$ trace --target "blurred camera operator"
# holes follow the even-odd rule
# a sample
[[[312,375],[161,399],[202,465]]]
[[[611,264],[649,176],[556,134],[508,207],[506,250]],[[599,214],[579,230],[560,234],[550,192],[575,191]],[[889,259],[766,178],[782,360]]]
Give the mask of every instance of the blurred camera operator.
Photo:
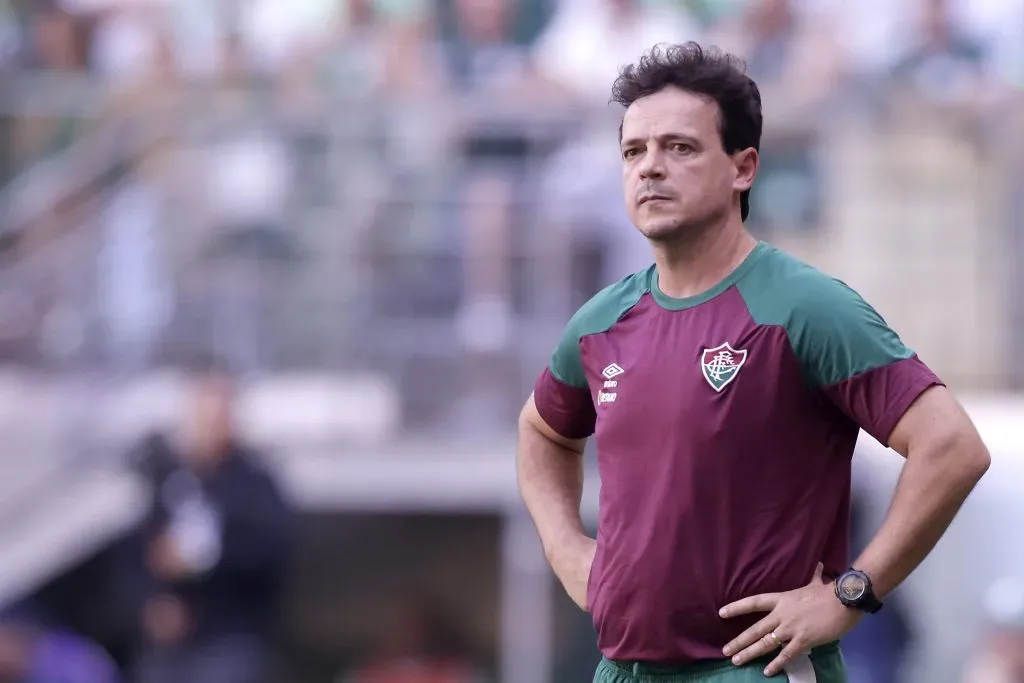
[[[192,369],[183,437],[178,445],[158,435],[149,439],[142,464],[144,473],[153,484],[154,498],[150,518],[144,530],[145,566],[150,591],[140,613],[142,640],[137,666],[138,683],[255,683],[264,679],[271,632],[288,554],[290,513],[270,475],[260,466],[257,454],[238,440],[233,425],[234,385],[228,373],[216,363],[205,362]]]

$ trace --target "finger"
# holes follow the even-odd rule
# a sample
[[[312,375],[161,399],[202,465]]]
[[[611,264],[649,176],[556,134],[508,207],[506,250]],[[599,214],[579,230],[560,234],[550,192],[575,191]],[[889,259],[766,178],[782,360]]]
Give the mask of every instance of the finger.
[[[824,565],[820,562],[818,562],[813,576],[810,585],[817,585],[822,582],[823,570]]]
[[[729,643],[723,649],[723,654],[727,657],[744,649],[770,633],[779,625],[779,620],[771,615],[769,615],[746,630],[740,635]]]
[[[720,617],[724,619],[735,617],[740,615],[761,612],[769,612],[773,610],[781,597],[781,593],[771,593],[747,597],[722,607],[719,612]]]
[[[772,632],[770,630],[767,634],[759,638],[752,644],[732,657],[732,663],[735,665],[741,665],[778,650],[783,637],[776,632],[779,640],[772,636]]]
[[[771,677],[782,672],[785,667],[796,657],[801,654],[802,647],[795,641],[790,641],[782,650],[767,666],[764,671],[765,677]]]

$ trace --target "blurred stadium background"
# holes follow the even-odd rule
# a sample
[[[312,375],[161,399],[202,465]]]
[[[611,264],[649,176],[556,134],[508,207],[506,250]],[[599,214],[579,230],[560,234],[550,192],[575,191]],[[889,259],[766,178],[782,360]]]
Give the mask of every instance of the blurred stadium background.
[[[77,668],[75,682],[160,680],[137,673],[136,656],[153,638],[140,593],[123,572],[140,558],[139,540],[156,493],[140,457],[155,429],[175,433],[191,401],[182,367],[197,353],[215,353],[238,370],[241,438],[259,448],[298,520],[264,670],[274,683],[353,681],[540,683],[589,680],[597,659],[592,628],[555,586],[514,490],[514,417],[568,316],[599,287],[647,264],[646,244],[630,228],[619,198],[615,131],[619,112],[605,105],[616,70],[656,42],[712,42],[744,56],[765,97],[766,129],[750,227],[858,288],[965,400],[993,453],[993,468],[945,540],[881,615],[859,627],[846,648],[854,683],[1020,683],[1024,676],[1024,399],[1024,209],[1024,3],[1020,0],[33,0],[0,0],[0,609],[0,680],[21,683],[55,683],[25,663],[49,657],[38,634],[69,633],[119,670]],[[876,529],[898,474],[899,458],[864,437],[857,458],[856,543]],[[598,482],[591,475],[584,507],[593,522]],[[375,669],[390,658],[420,666]]]

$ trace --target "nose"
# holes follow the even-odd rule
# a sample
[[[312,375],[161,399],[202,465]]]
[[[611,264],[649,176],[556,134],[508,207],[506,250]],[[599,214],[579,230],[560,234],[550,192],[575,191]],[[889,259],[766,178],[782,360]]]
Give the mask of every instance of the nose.
[[[638,171],[641,179],[646,180],[659,180],[665,178],[664,158],[660,151],[656,148],[649,148],[643,156],[640,162]]]

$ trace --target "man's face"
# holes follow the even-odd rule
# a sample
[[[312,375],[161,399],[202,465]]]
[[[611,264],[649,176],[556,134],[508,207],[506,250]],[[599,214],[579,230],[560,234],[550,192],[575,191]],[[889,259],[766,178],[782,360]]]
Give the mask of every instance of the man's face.
[[[190,465],[203,469],[216,464],[224,454],[224,450],[231,437],[233,412],[233,394],[231,384],[227,378],[212,375],[195,378],[188,397],[185,453]]]
[[[621,147],[625,199],[630,218],[643,235],[655,242],[676,241],[725,218],[738,197],[738,193],[750,187],[757,167],[757,153],[752,148],[730,155],[723,150],[719,122],[719,109],[714,100],[671,87],[635,101],[627,110],[623,119]]]

